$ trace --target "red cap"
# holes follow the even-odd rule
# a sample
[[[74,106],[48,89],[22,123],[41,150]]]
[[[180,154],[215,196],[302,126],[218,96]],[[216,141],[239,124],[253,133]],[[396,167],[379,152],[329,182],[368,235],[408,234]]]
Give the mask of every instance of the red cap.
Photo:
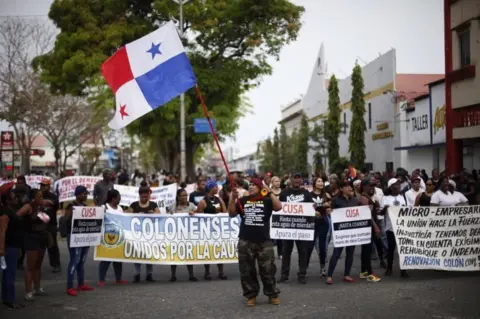
[[[260,179],[256,178],[252,178],[250,182],[255,185],[260,189],[264,188],[263,187],[263,183]]]

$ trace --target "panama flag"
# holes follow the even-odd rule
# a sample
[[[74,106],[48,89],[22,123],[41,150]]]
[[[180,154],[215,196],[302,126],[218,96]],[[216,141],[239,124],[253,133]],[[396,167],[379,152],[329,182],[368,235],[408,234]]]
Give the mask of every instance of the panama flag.
[[[170,21],[155,31],[121,48],[102,65],[101,70],[107,83],[114,93],[116,98],[116,109],[114,118],[109,122],[109,127],[113,129],[120,129],[149,112],[165,104],[189,89],[196,85],[196,79],[190,63],[177,32],[175,24]]]

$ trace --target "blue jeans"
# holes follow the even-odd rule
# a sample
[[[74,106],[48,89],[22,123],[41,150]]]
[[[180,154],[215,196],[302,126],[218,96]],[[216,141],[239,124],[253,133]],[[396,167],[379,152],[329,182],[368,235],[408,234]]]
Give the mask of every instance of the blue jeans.
[[[106,275],[110,265],[112,262],[110,261],[100,261],[99,266],[99,281],[105,281]],[[113,262],[113,267],[115,276],[115,278],[117,281],[121,280],[122,276],[122,263],[118,262]]]
[[[67,236],[67,240],[70,257],[68,268],[67,279],[67,289],[73,288],[73,283],[75,272],[77,273],[78,286],[82,286],[84,283],[84,266],[90,247],[70,248],[70,238]]]
[[[153,272],[153,265],[151,264],[146,264],[146,271],[147,275],[152,274]],[[141,264],[135,263],[134,266],[136,275],[140,275],[141,271]]]
[[[384,247],[384,251],[388,251],[388,242],[386,233],[385,229],[386,225],[386,223],[385,219],[379,219],[381,220],[377,220],[377,224],[380,229],[381,235],[381,239]]]
[[[6,246],[5,249],[5,255],[4,255],[7,267],[6,269],[2,271],[2,280],[1,284],[2,298],[3,303],[13,303],[15,300],[15,281],[16,277],[17,263],[19,256],[20,248],[10,246]]]
[[[347,246],[346,249],[346,254],[344,276],[350,276],[350,273],[353,263],[354,256],[355,246]],[[334,248],[334,250],[331,258],[329,262],[328,271],[328,277],[332,277],[334,271],[336,267],[338,260],[340,257],[342,253],[344,247],[340,247],[338,248]]]

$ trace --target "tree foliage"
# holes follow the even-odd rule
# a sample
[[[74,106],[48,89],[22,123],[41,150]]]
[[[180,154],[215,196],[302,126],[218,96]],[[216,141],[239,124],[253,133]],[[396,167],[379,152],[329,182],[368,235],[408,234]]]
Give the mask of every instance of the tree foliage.
[[[290,169],[292,168],[290,166],[291,162],[290,157],[291,149],[288,145],[289,141],[289,137],[287,134],[286,129],[284,124],[282,123],[280,126],[279,142],[280,164],[280,169],[278,173],[279,174],[285,174]]]
[[[54,36],[53,30],[34,20],[16,19],[3,19],[0,25],[0,119],[8,122],[14,131],[16,142],[16,146],[22,159],[21,172],[26,174],[30,169],[30,154],[32,146],[40,131],[40,126],[51,97],[47,89],[40,81],[39,77],[31,67],[32,54],[41,54],[46,53],[53,42]]]
[[[271,138],[267,138],[264,142],[259,144],[260,166],[260,170],[263,172],[272,171],[274,167],[275,156],[274,147]]]
[[[213,117],[217,120],[217,131],[221,139],[232,135],[238,127],[237,120],[246,112],[241,98],[246,91],[256,86],[260,77],[271,73],[270,57],[278,58],[282,47],[296,38],[301,25],[300,18],[304,9],[285,0],[266,2],[251,0],[229,0],[209,1],[193,0],[184,5],[184,23],[182,27],[186,32],[185,45],[205,100]],[[55,0],[51,7],[49,16],[60,30],[53,52],[36,58],[35,65],[42,69],[42,79],[48,82],[54,91],[79,95],[84,94],[92,87],[106,87],[99,76],[100,65],[120,47],[154,30],[162,23],[178,16],[178,4],[168,0],[106,0],[100,1],[71,0],[67,1]],[[178,101],[174,101],[133,122],[129,127],[129,132],[151,140],[152,145],[172,168],[178,160],[179,146],[179,112]],[[194,174],[193,156],[197,148],[211,139],[208,135],[194,135],[192,126],[194,118],[205,117],[193,89],[186,94],[186,123],[188,128],[186,141],[187,167],[189,174]],[[112,97],[110,92],[98,99],[96,105],[104,107]]]
[[[331,166],[339,157],[339,143],[338,139],[341,132],[340,119],[341,114],[339,92],[337,79],[336,79],[335,75],[332,75],[329,82],[328,93],[329,93],[328,106],[328,116],[325,127],[325,136],[327,143],[327,154],[329,166]]]
[[[273,161],[272,170],[274,174],[279,174],[280,172],[280,159],[281,161],[280,154],[280,142],[279,137],[278,130],[276,127],[274,130],[273,143],[272,148],[273,146]]]
[[[300,127],[298,131],[297,141],[296,146],[296,164],[294,168],[305,176],[309,176],[308,156],[309,148],[310,130],[307,117],[304,114],[301,119]]]
[[[329,169],[330,173],[334,173],[338,176],[340,177],[343,173],[345,169],[349,167],[351,163],[350,162],[348,158],[344,157],[339,157],[334,161],[330,163],[329,164]]]
[[[352,118],[349,136],[349,151],[352,164],[357,168],[361,169],[364,167],[366,155],[365,150],[365,136],[366,128],[365,115],[366,113],[363,88],[364,90],[364,83],[362,75],[362,69],[357,63],[353,69],[352,78],[352,95],[351,102]]]
[[[325,150],[327,146],[325,138],[325,131],[322,124],[315,123],[310,133],[310,140],[314,144],[310,147],[314,150],[313,161],[314,173],[318,174],[324,171],[325,168],[324,163],[324,158],[326,158]]]

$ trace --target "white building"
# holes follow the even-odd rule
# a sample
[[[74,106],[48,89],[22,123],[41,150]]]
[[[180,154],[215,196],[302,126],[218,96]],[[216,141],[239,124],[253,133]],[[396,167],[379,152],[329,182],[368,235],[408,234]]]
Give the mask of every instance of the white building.
[[[302,96],[301,98],[296,99],[292,102],[288,104],[281,109],[281,114],[282,118],[279,122],[279,124],[283,124],[285,127],[287,135],[291,135],[295,129],[299,129],[300,127],[301,119],[303,115]]]
[[[433,169],[438,169],[442,172],[445,168],[445,144],[446,140],[445,127],[445,81],[442,79],[428,84],[428,89],[429,93],[416,97],[412,101],[402,103],[400,109],[400,113],[395,141],[395,153],[400,155],[396,166],[404,168],[411,171],[417,168],[425,169],[429,175]]]
[[[396,51],[392,49],[362,67],[362,74],[365,86],[364,90],[366,107],[367,111],[365,117],[367,128],[365,133],[366,155],[367,168],[381,171],[394,169],[400,165],[400,153],[393,152],[395,145],[395,134],[399,120],[399,103],[404,100],[408,100],[428,93],[428,83],[435,81],[443,77],[443,75],[409,74],[397,74],[396,67]],[[322,43],[314,65],[309,86],[301,104],[304,112],[310,120],[312,126],[316,123],[320,124],[326,120],[328,109],[327,70],[324,47]],[[350,125],[352,118],[351,105],[350,101],[352,92],[351,77],[338,80],[340,102],[342,111],[342,122],[343,130],[339,138],[340,150],[340,156],[349,157],[348,140]],[[313,162],[313,150],[309,155],[309,163]]]
[[[248,174],[258,173],[260,168],[260,162],[256,157],[256,153],[251,153],[236,158],[229,161],[228,164],[230,170],[238,170]]]

